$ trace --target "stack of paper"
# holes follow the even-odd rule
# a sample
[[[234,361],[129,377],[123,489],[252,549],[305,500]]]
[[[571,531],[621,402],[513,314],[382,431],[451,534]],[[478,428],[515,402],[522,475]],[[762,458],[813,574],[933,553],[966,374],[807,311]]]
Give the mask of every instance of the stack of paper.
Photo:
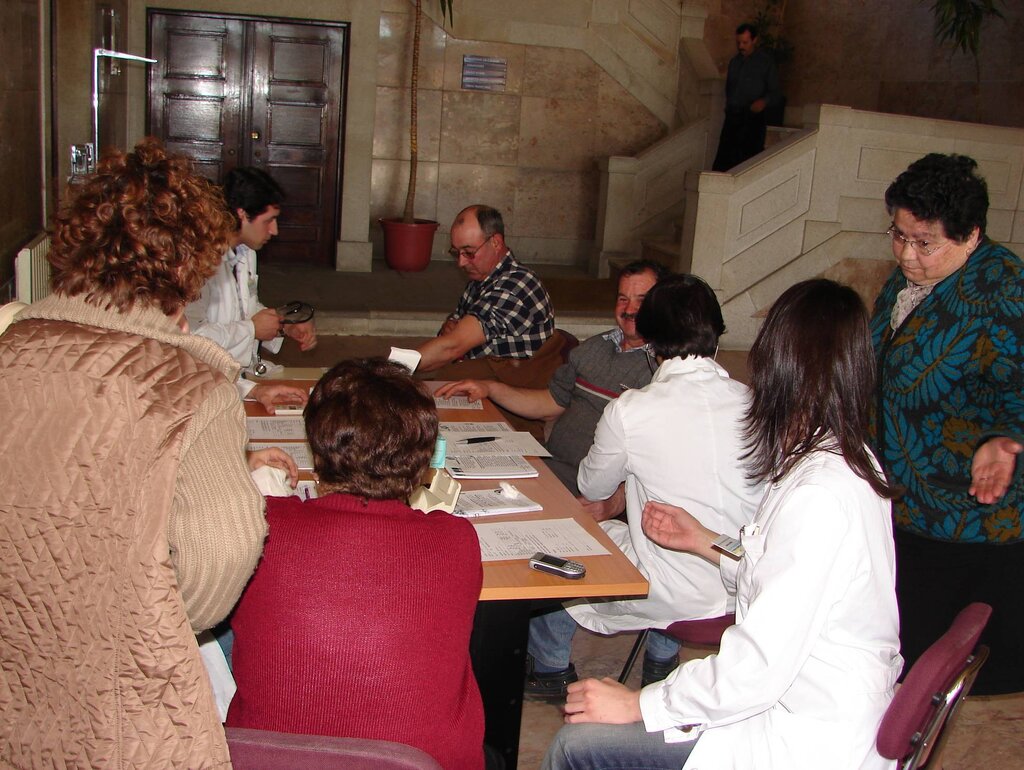
[[[445,466],[454,478],[515,478],[536,477],[539,473],[525,458],[525,456],[550,456],[549,452],[527,432],[512,431],[506,424],[498,422],[480,422],[476,423],[442,422],[439,427],[442,435],[446,438],[448,455]]]
[[[542,510],[542,506],[522,494],[514,486],[503,482],[502,488],[494,489],[470,491],[463,491],[459,497],[454,511],[455,515],[466,517],[475,517],[538,511]]]
[[[445,467],[453,478],[530,478],[539,476],[538,472],[523,456],[512,456],[486,455],[478,457],[470,455],[451,456],[446,459]]]
[[[276,447],[290,455],[295,462],[300,471],[312,471],[314,467],[311,450],[308,444],[304,442],[285,442],[250,442],[247,446],[247,451],[256,451],[268,448]]]

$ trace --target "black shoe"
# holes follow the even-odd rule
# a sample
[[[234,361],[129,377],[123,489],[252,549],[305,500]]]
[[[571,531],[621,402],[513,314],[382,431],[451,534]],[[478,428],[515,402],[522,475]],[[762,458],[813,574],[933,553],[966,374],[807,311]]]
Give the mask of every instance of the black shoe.
[[[678,665],[678,658],[664,661],[658,661],[645,656],[643,664],[641,686],[644,687],[655,682],[665,679]]]
[[[565,670],[548,673],[542,673],[531,670],[527,673],[524,690],[525,697],[532,700],[551,701],[565,700],[567,693],[567,686],[572,683],[578,681],[578,676],[572,663]]]

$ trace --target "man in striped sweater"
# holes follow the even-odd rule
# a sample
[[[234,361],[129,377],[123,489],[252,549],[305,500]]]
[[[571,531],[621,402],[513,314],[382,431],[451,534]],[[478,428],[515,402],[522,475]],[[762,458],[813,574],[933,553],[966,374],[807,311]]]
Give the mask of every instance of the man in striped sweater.
[[[556,371],[547,388],[538,389],[514,387],[498,381],[482,380],[467,380],[451,383],[438,390],[438,396],[467,395],[472,401],[487,397],[502,408],[526,418],[555,421],[546,443],[552,457],[547,460],[548,465],[574,495],[579,496],[576,480],[579,464],[589,451],[597,424],[606,405],[627,389],[644,387],[651,381],[652,369],[643,350],[644,340],[636,333],[635,318],[646,293],[667,271],[661,264],[648,260],[638,260],[624,267],[620,273],[615,310],[616,328],[589,338],[571,352],[568,361]],[[583,502],[598,521],[613,517],[624,509],[624,499],[617,495],[610,500],[597,503]]]

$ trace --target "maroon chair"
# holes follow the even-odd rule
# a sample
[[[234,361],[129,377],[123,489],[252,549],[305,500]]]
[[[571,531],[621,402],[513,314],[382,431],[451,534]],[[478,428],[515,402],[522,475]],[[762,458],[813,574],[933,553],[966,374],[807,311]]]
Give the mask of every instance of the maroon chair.
[[[231,727],[227,727],[226,732],[232,766],[237,770],[442,770],[438,762],[420,749],[404,744],[381,740],[304,735]]]
[[[947,632],[926,650],[912,667],[897,691],[880,724],[876,742],[877,749],[883,757],[898,760],[900,770],[928,769],[930,758],[939,758],[948,733],[947,727],[951,724],[988,654],[988,648],[977,643],[993,609],[985,603],[972,603],[960,612]]]
[[[569,359],[569,353],[580,344],[579,339],[571,333],[563,329],[556,329],[555,333],[561,336],[563,340],[563,344],[560,352],[562,363],[567,363]]]
[[[678,621],[667,627],[663,632],[677,639],[684,645],[691,645],[715,647],[719,645],[722,635],[727,628],[735,624],[735,613],[730,613],[722,616],[705,619]],[[619,683],[625,683],[650,631],[645,629],[638,636],[622,670],[618,679]]]

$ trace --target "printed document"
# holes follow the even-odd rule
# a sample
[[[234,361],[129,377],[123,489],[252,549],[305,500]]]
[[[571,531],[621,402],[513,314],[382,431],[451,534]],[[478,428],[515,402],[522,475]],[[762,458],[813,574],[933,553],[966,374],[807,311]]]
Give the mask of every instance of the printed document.
[[[610,554],[607,550],[573,518],[531,521],[503,522],[474,522],[480,545],[482,562],[528,558],[538,551],[565,558]]]
[[[282,450],[291,456],[300,471],[312,471],[314,466],[311,450],[308,444],[304,442],[250,442],[247,447],[247,451],[256,451],[268,448],[276,447]]]
[[[445,467],[453,478],[531,478],[539,475],[537,470],[522,456],[506,456],[492,455],[478,456],[468,455],[450,455],[446,458]]]
[[[254,441],[305,440],[304,421],[303,416],[265,416],[263,417],[246,417],[249,440]]]

